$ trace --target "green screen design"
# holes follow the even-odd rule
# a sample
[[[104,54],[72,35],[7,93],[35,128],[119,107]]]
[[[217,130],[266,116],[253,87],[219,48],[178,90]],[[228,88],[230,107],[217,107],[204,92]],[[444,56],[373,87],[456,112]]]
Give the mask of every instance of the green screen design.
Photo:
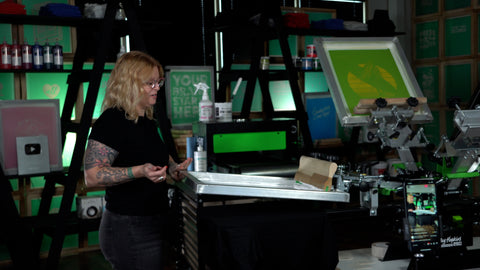
[[[213,137],[213,153],[227,153],[242,152],[257,151],[280,150],[286,149],[286,131],[270,131],[268,132],[256,132],[236,133],[214,134]]]
[[[464,16],[462,17],[450,18],[445,20],[445,54],[447,57],[452,56],[456,56],[471,55],[471,16]]]
[[[434,58],[439,57],[439,21],[429,21],[431,22],[418,23],[416,24],[415,37],[415,53],[416,59],[423,59]]]
[[[422,91],[424,95],[427,99],[429,103],[439,103],[439,95],[438,91],[439,87],[439,67],[435,65],[432,66],[417,67],[416,74],[416,78]]]
[[[334,71],[337,77],[348,107],[351,112],[361,99],[392,98],[398,98],[411,97],[395,61],[389,49],[377,49],[375,50],[333,50],[329,52],[333,66]]]

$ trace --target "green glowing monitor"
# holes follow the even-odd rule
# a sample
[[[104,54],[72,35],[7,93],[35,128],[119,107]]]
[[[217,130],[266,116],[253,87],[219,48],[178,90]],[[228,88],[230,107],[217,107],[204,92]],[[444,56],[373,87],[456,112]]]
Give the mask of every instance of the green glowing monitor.
[[[255,151],[285,150],[287,146],[286,143],[286,131],[267,131],[263,132],[255,132],[235,133],[213,134],[213,152],[218,154],[223,153],[248,152]]]

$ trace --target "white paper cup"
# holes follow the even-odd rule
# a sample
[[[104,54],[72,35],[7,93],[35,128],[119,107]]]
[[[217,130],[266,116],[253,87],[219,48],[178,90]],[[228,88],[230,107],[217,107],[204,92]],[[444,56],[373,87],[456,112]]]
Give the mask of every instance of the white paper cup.
[[[232,103],[230,102],[225,102],[223,103],[215,103],[215,109],[216,121],[219,122],[231,122],[232,120]]]

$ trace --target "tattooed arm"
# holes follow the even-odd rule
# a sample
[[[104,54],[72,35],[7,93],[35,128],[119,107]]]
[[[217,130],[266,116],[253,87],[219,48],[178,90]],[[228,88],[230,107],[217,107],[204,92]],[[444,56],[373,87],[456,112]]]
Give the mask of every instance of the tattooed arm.
[[[128,182],[140,177],[145,177],[156,183],[159,182],[165,181],[166,177],[167,166],[163,167],[153,165],[149,163],[130,167],[112,167],[112,165],[119,152],[95,140],[89,140],[85,154],[84,167],[85,182],[87,187],[104,186],[112,186]]]

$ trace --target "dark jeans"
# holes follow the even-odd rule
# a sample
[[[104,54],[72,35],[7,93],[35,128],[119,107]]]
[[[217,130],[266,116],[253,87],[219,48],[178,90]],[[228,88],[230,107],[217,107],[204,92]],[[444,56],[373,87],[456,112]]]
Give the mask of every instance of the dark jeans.
[[[163,269],[164,263],[164,231],[167,215],[145,216],[128,216],[116,214],[105,209],[102,218],[99,232],[100,246],[105,257],[112,265],[113,269],[118,270],[124,269],[133,270],[135,269],[142,270],[152,269],[159,270]]]

